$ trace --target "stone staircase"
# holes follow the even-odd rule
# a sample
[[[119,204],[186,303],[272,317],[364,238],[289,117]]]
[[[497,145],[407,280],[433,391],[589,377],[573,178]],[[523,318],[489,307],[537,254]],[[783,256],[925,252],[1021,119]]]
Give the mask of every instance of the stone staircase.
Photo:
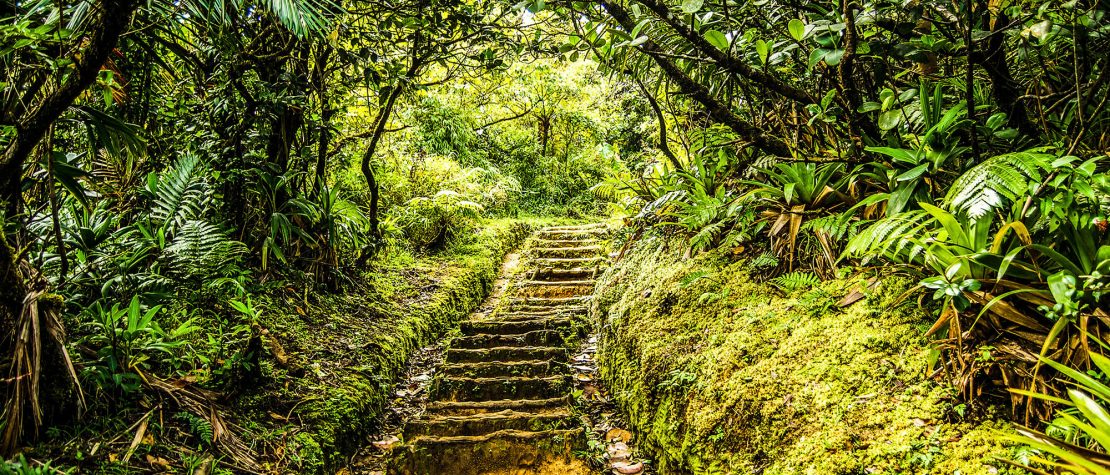
[[[581,474],[596,473],[572,453],[584,447],[583,428],[570,409],[571,374],[567,360],[588,328],[585,320],[587,299],[593,291],[594,279],[606,262],[603,243],[609,230],[601,225],[549,227],[536,232],[521,253],[520,271],[494,311],[486,315],[478,314],[461,324],[460,335],[452,341],[443,364],[438,368],[424,416],[405,425],[402,438],[405,444],[395,450],[389,474],[475,474]]]

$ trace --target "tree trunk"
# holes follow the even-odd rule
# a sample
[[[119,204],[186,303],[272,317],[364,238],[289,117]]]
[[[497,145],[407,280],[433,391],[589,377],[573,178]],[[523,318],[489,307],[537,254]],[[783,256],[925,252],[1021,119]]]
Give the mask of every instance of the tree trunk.
[[[18,118],[15,124],[15,137],[0,156],[0,201],[7,208],[9,218],[19,214],[21,206],[21,185],[23,168],[25,161],[42,139],[48,129],[95,80],[101,67],[118,43],[120,36],[127,28],[137,3],[132,0],[100,0],[92,7],[100,12],[96,19],[88,22],[95,27],[88,36],[85,47],[80,49],[80,56],[75,59],[74,72],[59,88],[40,100],[34,101],[38,105]]]
[[[390,116],[397,99],[401,94],[404,83],[399,83],[389,91],[385,102],[379,111],[370,140],[361,162],[361,168],[367,182],[370,192],[370,201],[369,220],[371,228],[372,237],[376,239],[380,238],[379,219],[379,189],[371,162],[381,138],[384,134]]]
[[[318,56],[314,71],[314,87],[317,93],[321,110],[317,148],[317,158],[314,173],[312,192],[318,196],[326,181],[326,162],[331,141],[331,120],[335,113],[334,109],[330,105],[327,95],[327,64],[333,49],[330,45],[324,44]]]
[[[1005,42],[1005,35],[1000,32],[993,32],[986,41],[983,49],[974,51],[970,57],[983,66],[990,80],[993,94],[998,105],[1007,115],[1009,125],[1017,129],[1024,135],[1031,137],[1037,137],[1041,135],[1040,131],[1030,120],[1026,107],[1020,98],[1022,93],[1017,82],[1013,77],[1006,59]],[[1004,13],[1000,13],[995,22],[996,25],[1007,25],[1009,20]]]

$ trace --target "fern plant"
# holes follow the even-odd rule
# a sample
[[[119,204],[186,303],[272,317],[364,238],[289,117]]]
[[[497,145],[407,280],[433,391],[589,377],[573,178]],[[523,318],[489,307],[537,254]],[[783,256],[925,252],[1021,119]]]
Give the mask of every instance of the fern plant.
[[[774,278],[767,282],[787,293],[791,293],[797,290],[812,287],[818,285],[821,281],[819,277],[812,273],[808,272],[790,272]]]
[[[182,225],[172,242],[168,244],[162,255],[168,271],[185,279],[200,278],[212,278],[231,275],[241,259],[248,251],[243,243],[228,238],[225,232],[216,226],[201,220],[189,220]]]
[[[1044,172],[1060,167],[1052,162],[1052,156],[1035,149],[1026,151],[994,156],[964,172],[953,184],[944,199],[944,205],[955,212],[966,214],[969,218],[977,219],[989,213],[1002,208],[1032,193],[1033,189],[1042,179]],[[1067,162],[1058,162],[1060,166]]]
[[[144,193],[151,202],[150,216],[154,222],[167,230],[167,234],[171,235],[185,222],[203,215],[211,197],[206,178],[207,172],[198,155],[184,154],[177,161],[174,166],[162,173],[148,175]]]

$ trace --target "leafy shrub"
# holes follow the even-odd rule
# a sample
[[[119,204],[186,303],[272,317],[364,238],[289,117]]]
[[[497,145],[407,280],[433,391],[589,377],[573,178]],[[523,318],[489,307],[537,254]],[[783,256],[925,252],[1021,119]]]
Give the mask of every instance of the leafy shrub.
[[[465,199],[460,193],[449,190],[442,190],[430,198],[422,197],[414,198],[404,205],[393,210],[393,215],[397,226],[404,234],[413,246],[422,250],[441,248],[452,239],[474,226],[481,215],[483,208],[479,203]]]

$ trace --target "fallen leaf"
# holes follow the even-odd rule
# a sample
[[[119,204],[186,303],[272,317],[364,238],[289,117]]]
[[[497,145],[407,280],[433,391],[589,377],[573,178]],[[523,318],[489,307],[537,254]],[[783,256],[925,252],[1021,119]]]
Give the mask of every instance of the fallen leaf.
[[[632,434],[625,430],[617,428],[613,428],[606,432],[605,441],[618,441],[622,442],[627,443],[632,439]]]

